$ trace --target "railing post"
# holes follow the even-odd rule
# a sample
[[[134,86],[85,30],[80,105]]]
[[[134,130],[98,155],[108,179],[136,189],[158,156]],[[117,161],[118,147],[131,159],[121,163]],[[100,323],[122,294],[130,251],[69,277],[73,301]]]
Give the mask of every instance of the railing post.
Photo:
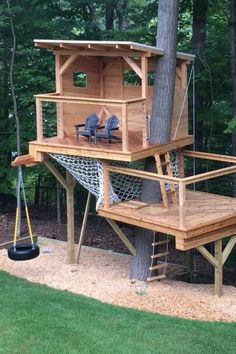
[[[42,141],[43,139],[43,120],[42,107],[42,103],[40,99],[36,97],[36,118],[37,136],[37,141]]]
[[[127,103],[122,103],[122,150],[123,152],[127,152],[129,151],[128,136],[128,114]]]
[[[185,204],[186,194],[185,183],[183,182],[179,182],[179,218],[180,228],[185,228],[186,226],[186,219]]]

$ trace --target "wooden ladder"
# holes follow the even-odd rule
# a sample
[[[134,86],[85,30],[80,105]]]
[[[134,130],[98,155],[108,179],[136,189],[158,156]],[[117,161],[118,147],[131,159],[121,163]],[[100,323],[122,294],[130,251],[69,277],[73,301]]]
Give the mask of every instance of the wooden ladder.
[[[166,278],[166,269],[168,265],[167,261],[167,257],[169,253],[168,248],[169,239],[167,237],[166,239],[160,240],[156,242],[156,241],[152,243],[153,250],[153,254],[151,256],[151,265],[149,268],[150,272],[150,276],[147,279],[147,281],[161,280]],[[154,254],[154,251],[156,246],[166,246],[166,250],[164,252],[164,250],[158,253]],[[153,265],[153,261],[165,257],[165,260],[162,262],[160,262],[155,265]],[[151,275],[153,271],[158,271],[158,274],[153,276]],[[161,274],[159,274],[160,271]]]
[[[167,175],[173,177],[170,154],[169,152],[167,152],[160,154],[156,154],[154,155],[158,174],[163,175]],[[160,188],[164,207],[167,208],[169,207],[169,202],[168,195],[171,195],[171,199],[173,204],[176,205],[177,203],[177,198],[176,189],[174,183],[168,183],[170,187],[168,190],[166,187],[166,182],[162,181],[160,181]]]

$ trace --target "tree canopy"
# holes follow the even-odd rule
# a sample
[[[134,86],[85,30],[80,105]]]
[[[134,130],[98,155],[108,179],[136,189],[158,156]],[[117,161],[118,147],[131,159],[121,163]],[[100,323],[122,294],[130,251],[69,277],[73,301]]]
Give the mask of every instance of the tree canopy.
[[[11,7],[17,39],[14,75],[14,79],[21,129],[22,153],[27,152],[27,142],[35,139],[35,107],[33,95],[37,93],[49,92],[54,90],[54,69],[53,56],[45,50],[34,48],[33,38],[52,39],[130,40],[153,45],[156,43],[156,17],[157,1],[149,0],[120,0],[92,1],[84,0],[80,1],[68,0],[23,0],[18,3],[11,1]],[[230,62],[230,12],[229,1],[209,0],[194,0],[190,1],[182,0],[180,6],[178,36],[178,50],[195,54],[196,91],[198,95],[199,103],[196,107],[196,126],[200,127],[197,131],[197,143],[199,149],[225,153],[232,153],[231,133],[235,131],[236,125],[232,110],[232,96]],[[0,78],[1,82],[0,93],[0,191],[11,191],[15,172],[10,166],[12,155],[16,150],[16,126],[13,111],[13,106],[9,82],[9,70],[11,57],[12,45],[10,22],[7,8],[7,4],[4,0],[0,5]],[[206,36],[202,39],[196,39],[200,32]],[[34,174],[34,170],[28,170],[27,174]],[[201,47],[196,47],[196,42],[201,43]]]

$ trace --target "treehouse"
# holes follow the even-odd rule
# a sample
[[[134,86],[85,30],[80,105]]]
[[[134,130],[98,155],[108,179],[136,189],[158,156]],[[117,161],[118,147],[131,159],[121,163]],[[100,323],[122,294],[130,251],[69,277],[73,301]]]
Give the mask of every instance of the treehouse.
[[[30,165],[43,162],[67,191],[67,214],[68,256],[71,263],[75,262],[74,231],[74,194],[75,180],[88,189],[89,193],[77,253],[78,258],[85,230],[91,194],[96,195],[98,214],[106,218],[133,255],[137,251],[116,223],[118,221],[149,229],[155,232],[168,234],[175,238],[176,249],[186,251],[195,248],[215,267],[215,294],[222,295],[222,271],[223,265],[236,243],[236,203],[234,198],[205,192],[197,189],[197,184],[202,181],[206,181],[236,172],[235,157],[186,150],[186,146],[193,143],[193,137],[188,134],[187,66],[193,61],[194,56],[182,53],[177,53],[171,140],[165,144],[149,144],[150,119],[156,61],[164,54],[163,49],[131,42],[35,40],[35,46],[52,50],[55,56],[55,92],[36,95],[37,140],[29,142],[29,155],[19,156],[13,163],[14,167],[21,164]],[[187,159],[213,160],[223,164],[223,167],[193,176],[186,174],[185,163]],[[140,189],[145,179],[159,181],[162,200],[154,204],[150,204],[140,201]],[[157,174],[144,171],[143,159],[152,155],[156,160]],[[66,177],[62,176],[50,160],[51,157],[66,169]],[[215,242],[215,255],[213,256],[204,246],[211,242]],[[222,240],[229,236],[229,240],[223,251]],[[152,254],[152,259],[158,258],[168,253]],[[158,270],[162,265],[158,263],[149,270]],[[164,241],[158,241],[153,245],[159,245]]]
[[[51,49],[55,56],[55,64],[56,92],[36,95],[37,140],[29,143],[29,155],[36,161],[42,161],[44,157],[43,153],[66,153],[66,154],[115,160],[131,161],[153,155],[159,146],[149,144],[149,129],[156,61],[163,53],[162,49],[136,43],[125,42],[75,41],[41,40],[35,40],[35,47]],[[187,81],[187,66],[193,59],[193,55],[178,53],[177,58],[172,133],[172,147],[185,146],[192,143],[192,137],[188,135],[188,111],[186,95]],[[118,117],[118,128],[113,136],[117,137],[108,144],[102,139],[93,139],[89,140],[83,136],[78,140],[75,127],[85,123],[86,117],[92,114],[97,114],[99,125],[104,125],[109,117],[114,115]]]

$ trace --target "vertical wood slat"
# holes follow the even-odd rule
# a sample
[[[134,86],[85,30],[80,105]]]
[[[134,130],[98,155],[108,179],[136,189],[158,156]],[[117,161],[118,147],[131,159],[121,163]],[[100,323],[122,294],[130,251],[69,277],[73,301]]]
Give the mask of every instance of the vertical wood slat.
[[[64,125],[63,118],[64,106],[62,102],[58,102],[60,103],[56,103],[57,121],[57,136],[60,138],[64,138]],[[62,79],[62,75],[60,75],[61,63],[61,56],[58,54],[56,54],[55,57],[55,65],[56,85],[56,93],[58,93],[61,95],[63,95],[63,88]]]
[[[123,103],[122,106],[122,148],[123,152],[127,152],[129,151],[128,136],[128,118],[127,103]]]
[[[38,141],[42,141],[43,139],[43,120],[42,107],[42,103],[39,98],[36,98],[36,119],[37,135],[37,139]]]

